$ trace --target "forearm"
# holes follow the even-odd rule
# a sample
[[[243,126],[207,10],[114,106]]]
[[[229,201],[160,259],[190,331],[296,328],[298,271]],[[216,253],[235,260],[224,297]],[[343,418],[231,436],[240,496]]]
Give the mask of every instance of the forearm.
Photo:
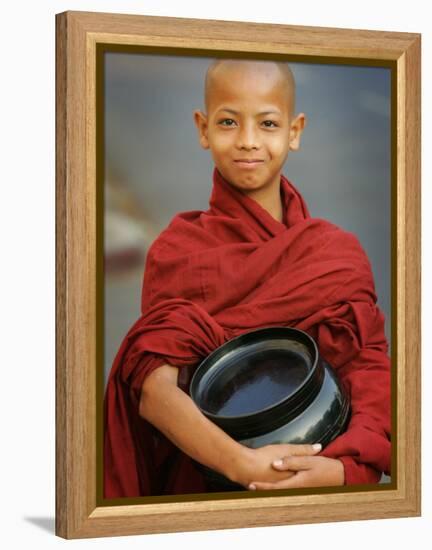
[[[344,463],[347,484],[364,483],[373,483],[380,479],[381,472],[389,473],[391,457],[390,426],[391,412],[389,360],[385,354],[363,348],[353,361],[338,370],[338,374],[342,382],[346,384],[350,391],[352,415],[346,432],[329,444],[322,454],[327,457],[340,458]]]
[[[248,483],[248,479],[242,479],[248,459],[248,449],[235,441],[202,414],[190,397],[177,386],[177,370],[167,364],[152,372],[143,384],[140,405],[140,415],[157,428],[180,449],[195,460],[204,465],[221,473],[232,480],[243,484]]]

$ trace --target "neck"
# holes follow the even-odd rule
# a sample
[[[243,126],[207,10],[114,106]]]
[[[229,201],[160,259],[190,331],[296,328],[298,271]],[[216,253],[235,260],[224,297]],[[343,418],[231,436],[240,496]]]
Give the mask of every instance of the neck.
[[[258,203],[263,208],[275,219],[280,222],[284,221],[283,220],[283,209],[281,197],[280,186],[280,181],[278,181],[277,185],[273,185],[269,188],[259,189],[255,191],[253,190],[246,193],[247,195]]]

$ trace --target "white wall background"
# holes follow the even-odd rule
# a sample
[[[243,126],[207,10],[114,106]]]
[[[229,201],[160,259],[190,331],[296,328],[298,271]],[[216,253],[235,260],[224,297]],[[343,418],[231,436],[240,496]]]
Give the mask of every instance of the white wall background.
[[[428,333],[431,328],[432,293],[430,287],[432,264],[432,250],[426,246],[432,230],[432,221],[426,210],[431,207],[431,148],[432,46],[431,25],[426,3],[421,1],[382,3],[370,0],[354,5],[342,0],[287,2],[268,1],[254,5],[249,1],[218,0],[214,5],[189,0],[115,1],[76,0],[32,3],[18,0],[4,5],[2,10],[0,112],[2,147],[1,165],[0,238],[2,254],[0,296],[2,309],[1,340],[1,383],[0,416],[2,424],[2,442],[0,458],[1,546],[8,549],[35,547],[47,549],[66,545],[83,548],[163,548],[169,545],[190,550],[241,546],[256,548],[272,545],[285,547],[351,549],[386,547],[396,549],[410,547],[416,540],[423,549],[432,525],[431,450],[431,401],[428,397],[431,386],[431,353],[426,348]],[[264,528],[87,540],[66,542],[54,536],[54,387],[54,335],[55,331],[54,268],[54,14],[68,9],[289,24],[417,32],[423,33],[423,253],[423,422],[423,518],[417,518]]]

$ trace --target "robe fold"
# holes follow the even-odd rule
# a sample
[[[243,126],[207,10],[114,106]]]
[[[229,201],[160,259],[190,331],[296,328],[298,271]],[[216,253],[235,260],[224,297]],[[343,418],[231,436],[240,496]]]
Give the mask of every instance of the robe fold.
[[[178,213],[152,245],[147,254],[142,294],[141,315],[126,335],[113,362],[106,389],[104,403],[104,497],[108,498],[207,492],[205,480],[191,459],[174,446],[167,438],[138,414],[141,387],[146,376],[161,365],[168,364],[179,368],[179,386],[187,392],[191,375],[200,362],[215,349],[233,337],[254,329],[275,326],[294,327],[305,331],[315,339],[321,355],[335,370],[351,400],[351,416],[347,430],[333,441],[320,453],[324,456],[338,458],[344,463],[346,484],[377,483],[383,472],[390,474],[390,362],[384,328],[385,317],[378,307],[371,265],[356,236],[325,220],[311,217],[306,204],[298,190],[282,175],[280,186],[284,217],[283,223],[276,220],[255,201],[230,185],[215,168],[209,210]]]

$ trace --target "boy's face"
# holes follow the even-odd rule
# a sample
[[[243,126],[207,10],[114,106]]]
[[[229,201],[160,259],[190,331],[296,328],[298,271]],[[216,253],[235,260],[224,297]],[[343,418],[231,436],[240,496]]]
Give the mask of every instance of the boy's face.
[[[298,149],[300,136],[306,120],[302,113],[293,118],[292,109],[292,89],[275,63],[234,62],[223,64],[212,79],[207,96],[207,115],[198,110],[193,115],[199,132],[200,142],[203,148],[210,149],[216,166],[227,181],[247,194],[253,195],[258,193],[261,197],[275,186],[279,186],[281,171],[289,151]]]

